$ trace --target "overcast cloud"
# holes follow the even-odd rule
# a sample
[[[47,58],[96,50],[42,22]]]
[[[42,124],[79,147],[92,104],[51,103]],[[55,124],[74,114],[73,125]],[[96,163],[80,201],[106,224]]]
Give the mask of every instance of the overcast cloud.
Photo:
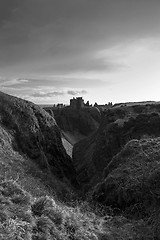
[[[110,101],[123,100],[125,93],[128,100],[129,97],[133,98],[132,94],[129,94],[129,87],[125,92],[127,78],[131,86],[136,82],[141,81],[146,87],[145,80],[148,85],[155,80],[156,85],[159,74],[158,65],[155,70],[155,62],[146,62],[145,67],[142,58],[141,52],[146,59],[154,58],[156,62],[160,60],[159,52],[160,26],[160,20],[159,16],[160,8],[160,0],[65,0],[0,0],[0,87],[6,92],[13,93],[14,95],[19,94],[19,89],[28,91],[28,96],[34,97],[31,89],[38,87],[51,87],[55,89],[51,95],[45,92],[43,96],[49,97],[54,101],[51,97],[55,97],[55,93],[60,91],[67,92],[67,88],[73,88],[73,94],[79,88],[87,92],[86,96],[94,100],[102,98]],[[140,89],[135,98],[139,101],[140,97],[147,98],[147,88],[141,95]],[[154,72],[150,81],[145,77],[151,75],[154,68]],[[98,89],[99,93],[95,95],[95,89]],[[154,94],[149,96],[154,99]],[[40,91],[36,97],[41,95]],[[119,96],[117,94],[120,87]],[[140,65],[141,72],[138,70]],[[138,58],[137,62],[133,61]],[[149,64],[150,68],[146,68]],[[153,46],[148,50],[151,45]]]

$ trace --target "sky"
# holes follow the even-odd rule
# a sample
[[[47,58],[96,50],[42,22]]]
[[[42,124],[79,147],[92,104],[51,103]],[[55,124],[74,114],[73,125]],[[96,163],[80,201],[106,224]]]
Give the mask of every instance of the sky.
[[[93,105],[95,101],[100,104],[111,102],[116,103],[120,102],[139,101],[160,101],[160,0],[0,0],[0,91],[29,100],[38,104],[49,104],[62,103],[69,104],[69,99],[76,97],[82,96],[86,102],[88,99]]]

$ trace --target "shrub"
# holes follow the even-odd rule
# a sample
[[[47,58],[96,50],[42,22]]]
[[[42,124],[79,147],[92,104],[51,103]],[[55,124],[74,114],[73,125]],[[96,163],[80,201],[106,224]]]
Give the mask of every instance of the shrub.
[[[55,203],[53,199],[48,196],[45,196],[41,197],[37,199],[36,198],[31,207],[31,208],[33,215],[38,216],[40,217],[44,212],[47,208],[54,207]]]
[[[3,181],[1,184],[0,182],[0,190],[1,196],[6,198],[10,199],[10,201],[16,204],[25,205],[31,204],[30,203],[31,199],[30,195],[19,186],[15,181],[11,180],[7,181]]]
[[[137,239],[142,240],[144,235],[146,240],[150,240],[151,239],[146,237],[150,234],[152,229],[154,232],[154,236],[158,236],[159,228],[154,216],[151,221],[153,228],[143,221],[144,222],[135,223],[130,221],[122,216],[116,217],[106,215],[103,208],[103,212],[99,206],[97,210],[95,205],[91,207],[89,203],[80,201],[73,203],[70,207],[59,202],[55,202],[52,197],[46,196],[35,198],[33,202],[27,200],[23,201],[19,200],[18,196],[26,196],[24,190],[16,183],[12,181],[12,182],[0,184],[1,188],[0,223],[0,239],[5,240],[113,240],[111,239],[117,240],[121,239],[130,240],[132,239],[137,240]],[[17,196],[17,201],[13,201],[15,196]],[[7,189],[11,189],[10,195]],[[8,204],[7,199],[11,199]],[[13,183],[13,189],[11,186]]]

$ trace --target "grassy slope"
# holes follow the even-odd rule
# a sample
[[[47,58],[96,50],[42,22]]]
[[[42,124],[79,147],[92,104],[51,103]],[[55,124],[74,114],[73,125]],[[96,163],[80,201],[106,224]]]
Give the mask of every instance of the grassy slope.
[[[0,239],[5,240],[15,240],[19,239],[30,240],[49,240],[53,239],[66,240],[92,240],[97,239],[101,240],[126,239],[141,239],[146,233],[149,238],[150,231],[146,227],[143,221],[137,222],[128,220],[122,216],[114,217],[107,215],[106,211],[102,213],[102,210],[98,208],[91,208],[88,203],[76,201],[70,202],[68,193],[71,189],[66,190],[66,186],[63,185],[55,179],[50,179],[46,173],[42,173],[33,162],[13,150],[10,143],[11,141],[11,136],[4,129],[0,128],[1,133],[0,144]],[[63,197],[67,202],[65,203],[58,200]]]
[[[76,240],[89,240],[96,239],[100,240],[139,239],[159,239],[154,231],[158,231],[158,221],[154,223],[155,229],[151,228],[154,225],[148,226],[145,220],[136,221],[127,219],[121,215],[117,216],[107,215],[108,211],[102,211],[98,208],[91,208],[88,203],[75,201],[74,203],[70,202],[72,198],[71,190],[67,185],[63,184],[55,178],[51,177],[46,170],[46,172],[39,170],[38,169],[35,163],[34,163],[24,155],[20,155],[18,152],[14,151],[11,144],[12,140],[12,136],[0,126],[0,239],[5,240],[23,240],[49,240],[53,239]],[[61,200],[63,199],[63,204]]]
[[[66,153],[65,149],[63,147],[61,139],[60,132],[54,118],[50,116],[47,112],[36,105],[30,102],[4,94],[0,92],[0,125],[8,132],[13,136],[12,141],[14,148],[21,153],[23,152],[25,154],[41,167],[43,170],[48,168],[52,174],[62,181],[66,181],[70,180],[74,185],[76,182],[75,175],[76,175],[71,159]]]
[[[160,136],[160,105],[149,105],[145,106],[137,105],[138,106],[126,107],[121,107],[113,108],[106,112],[98,130],[93,135],[86,138],[74,145],[73,150],[73,160],[77,173],[78,177],[77,178],[86,190],[99,182],[103,174],[103,170],[108,164],[111,160],[113,156],[117,154],[129,140],[134,139],[140,139],[141,137],[145,137],[145,135],[152,136]],[[85,168],[85,174],[83,173]]]
[[[42,171],[39,168],[36,164],[25,155],[21,155],[17,152],[13,150],[11,143],[12,139],[12,136],[0,126],[0,179],[3,180],[8,180],[13,179],[11,180],[16,180],[16,182],[23,186],[23,188],[35,197],[44,195],[49,194],[56,195],[60,198],[64,198],[65,194],[67,196],[69,195],[67,194],[71,192],[71,189],[64,183],[60,181],[55,177],[49,173],[48,173],[47,169]]]
[[[59,202],[56,202],[51,196],[44,196],[36,198],[31,195],[27,192],[14,181],[2,181],[0,184],[0,240],[15,240],[19,239],[32,240],[49,240],[53,239],[62,240],[100,240],[139,239],[150,239],[150,233],[144,225],[143,221],[139,222],[129,221],[122,216],[116,217],[112,217],[108,215],[104,217],[94,213],[85,203],[78,204],[73,207],[69,207]],[[144,238],[142,238],[142,232]]]
[[[30,240],[40,240],[61,239],[66,240],[97,239],[102,240],[109,239],[137,239],[137,224],[126,219],[121,216],[117,217],[111,217],[105,213],[102,217],[102,211],[97,209],[95,214],[95,208],[94,210],[89,207],[88,203],[75,201],[73,204],[69,198],[71,189],[57,180],[50,177],[47,172],[40,171],[34,163],[24,155],[21,155],[12,149],[11,141],[12,137],[5,129],[0,127],[0,240],[15,240],[19,239]],[[59,200],[63,198],[63,203]],[[67,201],[64,205],[64,200],[66,201],[67,198]]]

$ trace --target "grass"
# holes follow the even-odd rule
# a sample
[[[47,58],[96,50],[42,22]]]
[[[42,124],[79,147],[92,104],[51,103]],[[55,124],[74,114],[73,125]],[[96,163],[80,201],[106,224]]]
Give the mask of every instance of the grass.
[[[33,197],[14,181],[4,181],[0,183],[0,195],[1,193],[0,204],[1,207],[0,212],[0,227],[1,239],[39,239],[47,239],[45,240],[54,239],[98,239],[98,235],[101,231],[101,223],[100,219],[97,219],[91,215],[82,213],[79,208],[74,208],[65,206],[65,205],[56,203],[54,199],[48,196],[44,196],[37,198]]]
[[[37,197],[44,195],[53,195],[57,198],[61,199],[63,198],[64,200],[69,197],[70,193],[74,191],[68,186],[68,182],[62,182],[52,175],[47,173],[49,171],[39,169],[39,167],[25,155],[21,155],[17,152],[13,150],[11,141],[12,137],[10,134],[0,127],[0,134],[2,137],[0,140],[0,181],[5,179],[7,180],[12,179],[16,180],[19,184],[23,186],[24,189],[32,195]]]
[[[150,219],[150,224],[143,220],[136,221],[134,220],[129,220],[122,215],[116,216],[106,214],[105,209],[97,207],[95,209],[86,202],[74,202],[71,207],[61,202],[56,201],[53,196],[48,196],[34,197],[26,191],[24,190],[22,186],[18,185],[16,181],[11,180],[7,181],[5,180],[0,182],[0,240],[53,240],[51,239],[59,240],[136,240],[140,240],[144,239],[148,240],[159,239],[154,236],[159,236],[159,226],[155,220],[155,218]],[[18,198],[18,202],[14,200]]]
[[[51,240],[53,239],[60,240],[118,240],[122,239],[126,240],[159,239],[160,234],[159,223],[160,215],[154,212],[150,219],[137,221],[129,220],[121,215],[115,216],[99,206],[90,206],[89,202],[77,201],[71,202],[72,198],[70,193],[71,189],[65,189],[66,185],[55,179],[50,179],[47,174],[38,169],[34,163],[29,160],[26,156],[23,156],[13,150],[8,140],[11,137],[6,135],[6,139],[0,146],[0,240]],[[64,203],[67,198],[68,202]]]
[[[0,239],[5,240],[49,240],[53,239],[62,240],[99,240],[140,239],[144,238],[137,238],[135,224],[122,216],[117,217],[106,215],[103,216],[89,207],[89,203],[83,202],[74,204],[74,207],[68,206],[60,202],[58,202],[51,196],[34,197],[26,191],[14,181],[10,180],[11,181],[2,181],[0,184]],[[14,200],[18,198],[18,202]]]
[[[148,237],[143,238],[149,240],[153,230],[157,236],[159,232],[159,227],[154,217],[152,217],[149,229],[146,221],[131,221],[121,216],[117,217],[110,211],[108,211],[100,206],[92,206],[87,202],[77,200],[71,201],[71,197],[67,198],[68,190],[66,191],[64,199],[69,202],[65,202],[61,200],[60,196],[64,194],[64,186],[54,179],[50,180],[51,179],[46,180],[46,174],[36,169],[33,163],[26,158],[21,156],[8,147],[4,149],[0,149],[1,153],[0,165],[1,163],[0,174],[0,239],[5,240],[52,240],[50,239],[65,240],[116,240],[123,239],[125,240],[136,239],[142,240],[144,235]],[[55,193],[56,191],[55,186],[59,192],[58,197]]]

